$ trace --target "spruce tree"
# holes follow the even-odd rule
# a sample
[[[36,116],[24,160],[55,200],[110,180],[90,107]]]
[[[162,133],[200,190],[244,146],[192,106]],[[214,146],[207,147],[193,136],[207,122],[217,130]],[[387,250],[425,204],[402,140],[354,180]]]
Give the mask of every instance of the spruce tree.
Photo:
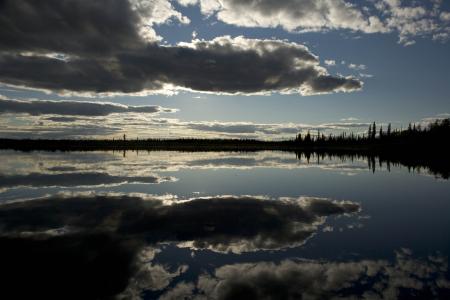
[[[376,135],[376,126],[375,122],[373,122],[372,129],[372,134],[371,138],[374,139],[375,139]]]

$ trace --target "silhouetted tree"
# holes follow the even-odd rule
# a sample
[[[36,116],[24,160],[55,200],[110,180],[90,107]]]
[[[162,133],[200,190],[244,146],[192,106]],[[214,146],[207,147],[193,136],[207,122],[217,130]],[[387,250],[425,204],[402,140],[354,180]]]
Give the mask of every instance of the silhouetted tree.
[[[311,138],[310,131],[308,130],[304,140],[306,143],[310,143],[312,141]]]
[[[376,135],[376,126],[375,122],[373,122],[372,129],[372,134],[371,138],[374,139],[375,139]]]

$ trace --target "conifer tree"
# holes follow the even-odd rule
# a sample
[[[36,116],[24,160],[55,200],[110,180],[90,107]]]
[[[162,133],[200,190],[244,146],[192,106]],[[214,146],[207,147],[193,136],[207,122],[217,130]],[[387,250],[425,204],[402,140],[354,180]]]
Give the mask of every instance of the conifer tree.
[[[372,129],[372,134],[371,138],[374,139],[375,139],[376,135],[376,126],[375,122],[373,122]]]
[[[309,143],[310,141],[311,143],[311,137],[310,132],[308,129],[307,135],[305,137],[305,142]]]

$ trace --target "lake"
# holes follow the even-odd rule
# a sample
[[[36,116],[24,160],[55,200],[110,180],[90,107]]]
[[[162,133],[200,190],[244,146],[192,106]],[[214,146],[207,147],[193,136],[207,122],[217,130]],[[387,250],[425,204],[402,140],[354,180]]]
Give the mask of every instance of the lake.
[[[423,169],[414,169],[362,157],[338,157],[306,156],[288,152],[177,152],[173,151],[137,152],[26,152],[0,151],[0,285],[3,291],[15,293],[18,297],[43,295],[49,298],[72,299],[301,299],[450,299],[450,276],[448,265],[450,250],[450,182]]]

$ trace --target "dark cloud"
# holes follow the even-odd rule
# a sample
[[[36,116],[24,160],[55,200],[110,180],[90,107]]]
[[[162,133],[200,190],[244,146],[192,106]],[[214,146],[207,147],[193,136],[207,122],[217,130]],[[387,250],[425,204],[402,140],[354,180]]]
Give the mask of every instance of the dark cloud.
[[[11,297],[17,299],[39,298],[44,299],[111,299],[124,290],[128,285],[130,277],[137,271],[136,256],[140,246],[137,241],[124,240],[108,234],[74,234],[66,236],[58,236],[51,238],[40,238],[0,237],[0,263],[2,267],[0,274],[0,280],[2,284],[2,297]]]
[[[47,114],[64,115],[89,116],[105,116],[114,113],[147,113],[172,112],[172,109],[163,108],[159,106],[130,106],[112,103],[92,102],[68,101],[29,100],[0,99],[0,113],[26,113],[32,115],[43,115]],[[47,119],[58,122],[66,122],[75,121],[76,119],[61,118],[56,117],[52,118],[47,118]]]
[[[140,176],[134,177],[109,175],[111,174],[96,172],[75,172],[71,173],[59,173],[55,174],[33,173],[22,175],[8,175],[0,174],[0,190],[21,187],[80,187],[118,184],[133,183],[146,183],[151,184],[158,183],[162,181],[170,180],[170,178],[151,176]]]
[[[162,92],[179,88],[214,93],[244,94],[276,91],[307,94],[359,90],[363,83],[356,79],[328,75],[325,69],[319,66],[319,60],[304,46],[283,41],[222,37],[209,41],[200,41],[170,46],[159,46],[154,39],[149,41],[141,31],[145,28],[173,17],[185,22],[182,16],[171,8],[167,1],[151,1],[102,0],[94,3],[72,0],[18,1],[4,0],[0,12],[0,70],[0,81],[8,84],[49,90],[58,92],[95,93],[121,93]]]
[[[351,91],[360,89],[362,86],[361,82],[357,79],[349,77],[348,78],[342,77],[336,77],[328,75],[319,75],[311,82],[310,87],[312,94],[317,93],[328,93],[331,91]]]
[[[120,127],[114,127],[101,124],[81,124],[67,124],[70,126],[60,126],[58,127],[46,126],[41,122],[34,125],[26,127],[8,128],[0,132],[3,138],[21,138],[25,139],[34,138],[32,139],[38,138],[59,139],[63,138],[72,139],[84,138],[87,136],[102,136],[116,134],[120,134],[124,128]]]
[[[326,199],[312,198],[269,200],[251,197],[228,197],[201,198],[167,205],[161,200],[127,196],[108,196],[56,198],[1,205],[0,210],[0,226],[3,234],[17,234],[21,232],[40,232],[63,227],[73,228],[79,231],[106,231],[128,236],[140,236],[153,243],[168,242],[175,242],[195,248],[201,248],[224,252],[231,251],[238,253],[260,249],[275,249],[300,245],[315,233],[320,225],[324,223],[327,216],[359,212],[360,208],[358,204],[350,202],[337,202]],[[236,218],[230,219],[230,214]]]
[[[110,54],[122,50],[142,47],[143,42],[138,33],[139,16],[132,8],[127,0],[104,0],[90,1],[66,0],[46,0],[42,1],[24,0],[2,0],[0,4],[0,50],[10,52],[36,52],[45,54],[55,52],[63,53],[69,55],[101,55]]]
[[[44,119],[49,121],[56,122],[66,122],[70,123],[83,119],[76,117],[48,117]]]
[[[277,91],[298,92],[305,94],[326,93],[336,91],[353,91],[361,88],[362,84],[359,80],[352,78],[336,77],[325,74],[316,57],[304,46],[280,41],[266,41],[224,37],[208,42],[200,42],[182,46],[163,47],[155,44],[149,45],[143,50],[123,53],[113,58],[105,59],[80,58],[72,59],[67,62],[46,57],[11,55],[0,56],[1,81],[9,84],[61,91],[91,92],[106,93],[110,92],[135,93],[147,90],[162,90],[168,84],[178,87],[207,92],[226,93],[253,93]]]
[[[55,167],[51,167],[47,168],[48,171],[57,172],[65,172],[76,171],[77,169],[76,167],[72,166],[53,166]]]

